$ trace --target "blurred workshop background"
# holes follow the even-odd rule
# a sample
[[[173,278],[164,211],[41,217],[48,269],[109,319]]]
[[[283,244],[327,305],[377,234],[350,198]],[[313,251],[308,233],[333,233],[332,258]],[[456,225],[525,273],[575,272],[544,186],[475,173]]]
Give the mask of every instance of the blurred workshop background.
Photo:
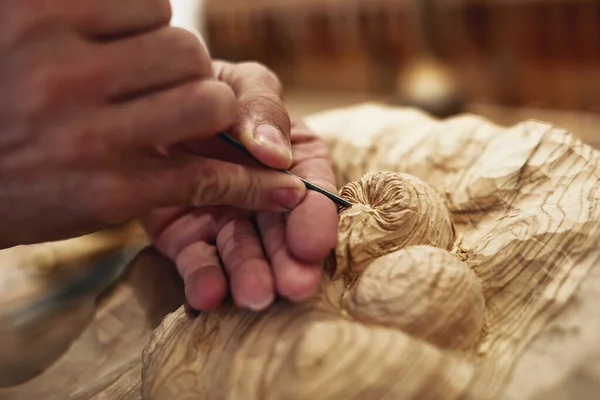
[[[477,113],[507,126],[527,118],[542,119],[562,126],[600,147],[600,0],[203,0],[202,9],[197,18],[213,57],[236,61],[255,60],[264,63],[276,72],[284,84],[287,102],[295,112],[302,114],[371,100],[418,107],[442,117],[464,112]]]

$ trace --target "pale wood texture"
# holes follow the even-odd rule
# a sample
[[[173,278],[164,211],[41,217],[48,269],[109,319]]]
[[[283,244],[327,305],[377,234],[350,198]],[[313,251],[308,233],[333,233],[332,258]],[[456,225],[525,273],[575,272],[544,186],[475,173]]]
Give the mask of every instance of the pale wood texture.
[[[598,258],[598,240],[600,233],[600,154],[563,130],[538,122],[526,122],[505,130],[476,116],[463,116],[443,121],[433,120],[421,112],[369,105],[327,112],[307,118],[310,126],[327,139],[333,152],[339,187],[358,180],[369,171],[396,171],[420,178],[442,195],[451,215],[456,234],[452,253],[477,276],[485,302],[485,326],[475,345],[462,351],[448,350],[419,331],[366,320],[363,314],[353,318],[338,307],[341,295],[353,286],[342,279],[325,280],[321,296],[303,306],[280,303],[264,313],[242,312],[229,307],[191,319],[182,309],[169,316],[155,333],[145,355],[143,394],[152,399],[190,398],[231,399],[317,399],[485,398],[500,397],[521,399],[528,386],[530,398],[541,388],[520,379],[521,389],[511,388],[511,374],[532,340],[557,316]],[[426,300],[413,298],[415,308]],[[435,264],[451,265],[439,257]],[[398,214],[402,209],[387,210]]]
[[[427,184],[414,176],[402,174],[369,173],[360,179],[345,186],[339,194],[353,203],[353,207],[343,211],[338,226],[338,244],[335,251],[336,265],[336,278],[345,270],[350,270],[354,273],[359,273],[378,256],[410,246],[424,244],[451,250],[455,237],[454,227],[448,210],[442,198]]]
[[[167,261],[149,251],[142,253],[116,288],[103,295],[90,325],[62,358],[44,373],[21,386],[0,391],[1,399],[216,399],[484,399],[585,399],[591,388],[599,388],[597,336],[600,331],[600,318],[594,307],[600,293],[600,241],[600,154],[562,129],[532,120],[506,129],[472,115],[437,121],[415,110],[366,104],[310,116],[307,123],[326,139],[332,150],[338,183],[358,205],[340,213],[340,243],[326,264],[326,276],[319,297],[298,306],[281,301],[265,312],[240,311],[228,303],[215,312],[193,315],[177,305],[182,304],[180,285]],[[369,254],[370,261],[339,254]],[[354,234],[379,240],[349,240]],[[397,217],[412,206],[412,217]]]
[[[0,398],[4,400],[29,400],[34,399],[57,400],[71,399],[78,400],[140,400],[141,372],[141,354],[152,332],[167,314],[177,309],[184,302],[182,283],[171,263],[151,249],[141,251],[130,263],[128,270],[121,276],[118,282],[96,300],[96,310],[92,308],[87,319],[90,323],[86,326],[79,326],[79,333],[75,340],[60,335],[66,326],[77,322],[64,311],[62,325],[45,326],[45,335],[40,337],[46,346],[40,352],[51,352],[56,343],[44,340],[46,333],[54,337],[61,337],[70,343],[60,346],[55,352],[62,352],[55,363],[45,370],[46,363],[38,365],[40,375],[21,385],[0,390]]]
[[[493,123],[505,126],[511,126],[527,120],[533,119],[566,129],[579,138],[596,149],[600,149],[600,132],[598,128],[600,124],[600,113],[548,109],[531,107],[503,107],[493,103],[485,102],[472,102],[467,105],[467,112],[487,119]],[[317,90],[303,90],[293,89],[286,92],[286,103],[294,114],[304,118],[314,114],[329,110],[370,102],[384,103],[389,101],[388,96],[378,95],[362,92],[353,92]]]
[[[139,248],[136,238],[138,231],[132,224],[117,230],[107,231],[70,240],[9,248],[0,252],[0,361],[0,387],[24,382],[55,362],[92,320],[97,298],[119,278],[125,270],[130,259]]]

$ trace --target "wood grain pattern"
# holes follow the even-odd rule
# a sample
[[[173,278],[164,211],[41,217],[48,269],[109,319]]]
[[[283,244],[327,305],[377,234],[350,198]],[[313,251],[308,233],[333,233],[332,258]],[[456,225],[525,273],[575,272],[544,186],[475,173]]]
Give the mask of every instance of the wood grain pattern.
[[[146,249],[138,254],[131,262],[128,269],[118,282],[100,296],[95,303],[96,309],[92,308],[88,318],[89,324],[80,328],[79,334],[68,337],[63,335],[65,327],[76,323],[66,312],[62,312],[62,324],[44,325],[45,331],[43,338],[58,338],[67,342],[66,346],[60,345],[59,358],[48,368],[38,368],[36,376],[21,385],[0,390],[0,398],[4,400],[28,400],[35,399],[58,400],[70,399],[83,400],[137,400],[141,398],[141,355],[150,335],[166,314],[175,310],[183,301],[183,290],[182,283],[171,263],[151,249]],[[42,354],[52,353],[54,343],[47,340],[43,341],[47,348],[40,350],[41,345],[34,348]]]
[[[22,383],[41,373],[61,356],[92,320],[96,304],[96,299],[122,275],[130,259],[140,247],[136,243],[137,231],[129,226],[117,231],[103,232],[69,240],[10,248],[0,252],[0,361],[0,387]]]
[[[229,303],[213,312],[194,314],[186,312],[171,264],[151,251],[143,252],[119,284],[103,296],[90,324],[69,351],[45,373],[21,386],[0,391],[0,398],[11,400],[36,398],[185,400],[190,399],[460,399],[567,399],[581,387],[581,373],[591,374],[600,323],[594,304],[600,291],[600,154],[566,131],[541,122],[529,121],[505,129],[473,114],[439,121],[415,110],[366,104],[309,116],[307,123],[327,141],[333,154],[338,184],[358,205],[341,213],[338,249],[329,257],[319,296],[297,306],[281,300],[264,312],[241,311]]]
[[[333,152],[339,185],[355,185],[367,172],[388,171],[416,176],[444,196],[456,234],[450,250],[424,246],[429,251],[442,251],[477,277],[477,285],[468,286],[470,310],[477,310],[477,289],[485,300],[485,326],[474,324],[466,330],[476,338],[474,345],[459,351],[447,349],[438,339],[422,334],[440,321],[418,329],[388,323],[401,320],[402,312],[390,307],[384,321],[339,307],[341,298],[359,290],[358,281],[345,281],[332,274],[325,281],[319,297],[303,305],[280,303],[262,313],[243,312],[229,307],[191,319],[182,309],[169,316],[157,331],[145,353],[142,391],[145,398],[276,399],[363,399],[501,398],[507,396],[511,372],[530,342],[558,315],[598,257],[597,242],[600,235],[600,154],[565,131],[539,122],[528,122],[506,129],[471,115],[440,121],[413,110],[400,110],[373,104],[366,105],[327,112],[307,119],[311,127],[327,139]],[[385,268],[401,271],[412,263],[391,251],[388,259],[377,262],[386,248],[379,247],[380,254],[373,254],[368,266],[357,271],[370,278]],[[435,310],[424,298],[433,293],[433,284],[422,289],[427,295],[413,296],[414,309]],[[361,226],[363,248],[370,237],[369,229],[382,220],[379,216]],[[440,255],[432,269],[446,273],[454,267]],[[405,282],[393,291],[396,296],[416,287]],[[464,321],[445,333],[450,336],[468,324]],[[372,285],[372,292],[384,291],[384,283]],[[403,206],[386,210],[390,214],[403,212]],[[402,251],[421,253],[410,244]],[[422,280],[430,279],[425,262]],[[445,310],[447,316],[454,309],[448,301]],[[437,235],[435,228],[428,228],[427,234]],[[398,229],[390,229],[388,235],[398,235]],[[380,184],[390,177],[383,173]],[[367,301],[367,313],[374,304]],[[363,198],[372,195],[368,188]]]
[[[358,321],[397,328],[416,337],[429,341],[442,348],[471,348],[482,333],[485,323],[485,303],[480,280],[459,257],[445,250],[429,246],[410,246],[405,249],[377,257],[357,279],[355,283],[342,295],[342,309]]]
[[[404,174],[368,173],[359,180],[350,183],[342,188],[340,195],[355,204],[352,208],[346,210],[340,215],[338,233],[338,244],[335,251],[336,269],[334,277],[338,277],[343,271],[348,269],[358,273],[375,258],[393,251],[419,244],[430,245],[450,250],[455,238],[454,227],[444,200],[428,184],[413,176]]]

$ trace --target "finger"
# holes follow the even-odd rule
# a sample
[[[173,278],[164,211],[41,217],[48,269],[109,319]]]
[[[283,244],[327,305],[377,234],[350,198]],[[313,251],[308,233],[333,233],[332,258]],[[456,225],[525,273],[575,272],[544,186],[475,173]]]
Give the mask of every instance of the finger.
[[[154,169],[145,172],[132,171],[128,181],[128,191],[137,199],[129,199],[131,207],[137,207],[138,211],[160,207],[181,206],[233,206],[248,210],[282,212],[287,212],[301,202],[306,194],[306,187],[296,178],[280,172],[258,167],[248,167],[223,161],[192,156],[182,158],[161,160]]]
[[[148,30],[168,24],[171,18],[171,5],[169,0],[130,0],[126,1],[118,0],[68,0],[68,3],[62,1],[60,5],[54,5],[56,12],[60,13],[63,19],[83,34],[92,37],[109,37],[127,35],[135,32]]]
[[[158,93],[122,103],[107,106],[98,116],[95,122],[87,121],[89,128],[99,130],[97,142],[104,143],[109,149],[131,147],[166,145],[183,141],[213,136],[232,125],[236,115],[236,101],[232,91],[227,85],[215,81],[203,80],[184,84]]]
[[[221,228],[234,219],[249,218],[252,212],[232,207],[220,207],[216,206],[199,208],[187,207],[171,207],[154,209],[149,213],[141,218],[141,222],[151,241],[162,253],[174,261],[183,249],[199,241],[212,245],[216,244],[216,237]]]
[[[286,227],[286,234],[289,250],[295,257],[306,262],[320,263],[336,245],[338,220],[337,207],[333,201],[318,192],[309,191],[303,200],[288,216]],[[338,192],[331,183],[330,178],[325,178],[322,174],[327,174],[326,161],[312,160],[306,163],[305,168],[300,168],[294,172],[321,187],[334,193]]]
[[[262,310],[270,305],[274,299],[274,284],[271,272],[262,249],[260,238],[256,229],[248,219],[236,219],[222,228],[217,237],[217,247],[225,270],[229,277],[231,290],[235,303],[240,307],[247,308],[257,311]]]
[[[277,76],[264,66],[257,63],[248,63],[234,64],[223,62],[213,62],[213,72],[219,80],[228,84],[234,91],[239,103],[238,117],[234,126],[232,132],[258,160],[272,167],[283,169],[290,168],[292,161],[290,134],[290,119],[282,98],[282,88]]]
[[[296,258],[290,253],[285,236],[286,225],[285,216],[281,214],[265,213],[259,213],[257,217],[257,223],[259,231],[263,240],[264,248],[274,272],[277,292],[281,295],[293,301],[303,301],[313,296],[317,292],[322,274],[321,265],[304,262]]]
[[[194,34],[179,28],[166,27],[158,30],[112,42],[99,44],[98,53],[100,63],[105,63],[109,74],[108,85],[104,86],[105,96],[112,99],[131,95],[140,92],[148,92],[157,88],[169,86],[204,77],[211,77],[211,60],[205,48]]]
[[[338,221],[337,208],[331,200],[316,192],[308,192],[304,200],[288,215],[285,235],[286,235],[289,251],[296,259],[309,263],[321,263],[336,245],[337,237],[337,227]]]
[[[227,294],[227,282],[218,257],[216,248],[204,242],[194,242],[182,250],[178,255],[175,260],[178,270],[184,281],[185,285],[185,295],[191,307],[198,310],[209,310],[214,308],[221,304]]]
[[[338,220],[337,207],[330,199],[317,192],[309,191],[304,199],[290,214],[287,221],[286,235],[290,252],[297,258],[306,262],[316,263],[321,262],[336,245]],[[337,193],[332,163],[325,143],[309,133],[306,127],[299,124],[294,127],[294,156],[300,163],[294,167],[293,172],[302,177],[333,193]]]
[[[211,210],[207,210],[203,212],[186,207],[172,207],[168,208],[155,209],[141,219],[145,229],[154,245],[165,255],[175,261],[180,253],[187,247],[199,241],[214,245],[214,239],[217,233],[212,230],[219,212],[211,212]]]
[[[221,303],[227,292],[227,283],[216,251],[216,237],[221,228],[234,219],[249,218],[249,212],[229,207],[216,207],[194,208],[173,207],[152,210],[149,214],[142,217],[141,222],[151,241],[161,253],[175,261],[186,285],[186,297],[193,308],[200,310],[210,309]],[[213,268],[216,264],[219,268]]]

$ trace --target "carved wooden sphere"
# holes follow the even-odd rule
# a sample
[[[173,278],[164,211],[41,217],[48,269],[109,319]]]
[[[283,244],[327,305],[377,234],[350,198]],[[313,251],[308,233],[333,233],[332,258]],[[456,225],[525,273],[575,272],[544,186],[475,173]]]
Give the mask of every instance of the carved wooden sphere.
[[[485,321],[485,303],[480,281],[464,262],[454,255],[445,250],[429,246],[412,246],[378,258],[367,267],[354,286],[343,295],[342,307],[358,321],[375,323],[404,330],[416,337],[428,340],[442,347],[463,348],[471,346],[479,336]]]
[[[338,244],[335,251],[336,259],[336,276],[347,270],[357,273],[361,271],[376,258],[412,245],[429,245],[445,249],[451,249],[454,239],[454,230],[449,212],[443,200],[432,187],[416,177],[402,173],[381,172],[365,174],[360,180],[348,184],[341,190],[341,195],[354,203],[352,207],[341,211],[340,218]]]

